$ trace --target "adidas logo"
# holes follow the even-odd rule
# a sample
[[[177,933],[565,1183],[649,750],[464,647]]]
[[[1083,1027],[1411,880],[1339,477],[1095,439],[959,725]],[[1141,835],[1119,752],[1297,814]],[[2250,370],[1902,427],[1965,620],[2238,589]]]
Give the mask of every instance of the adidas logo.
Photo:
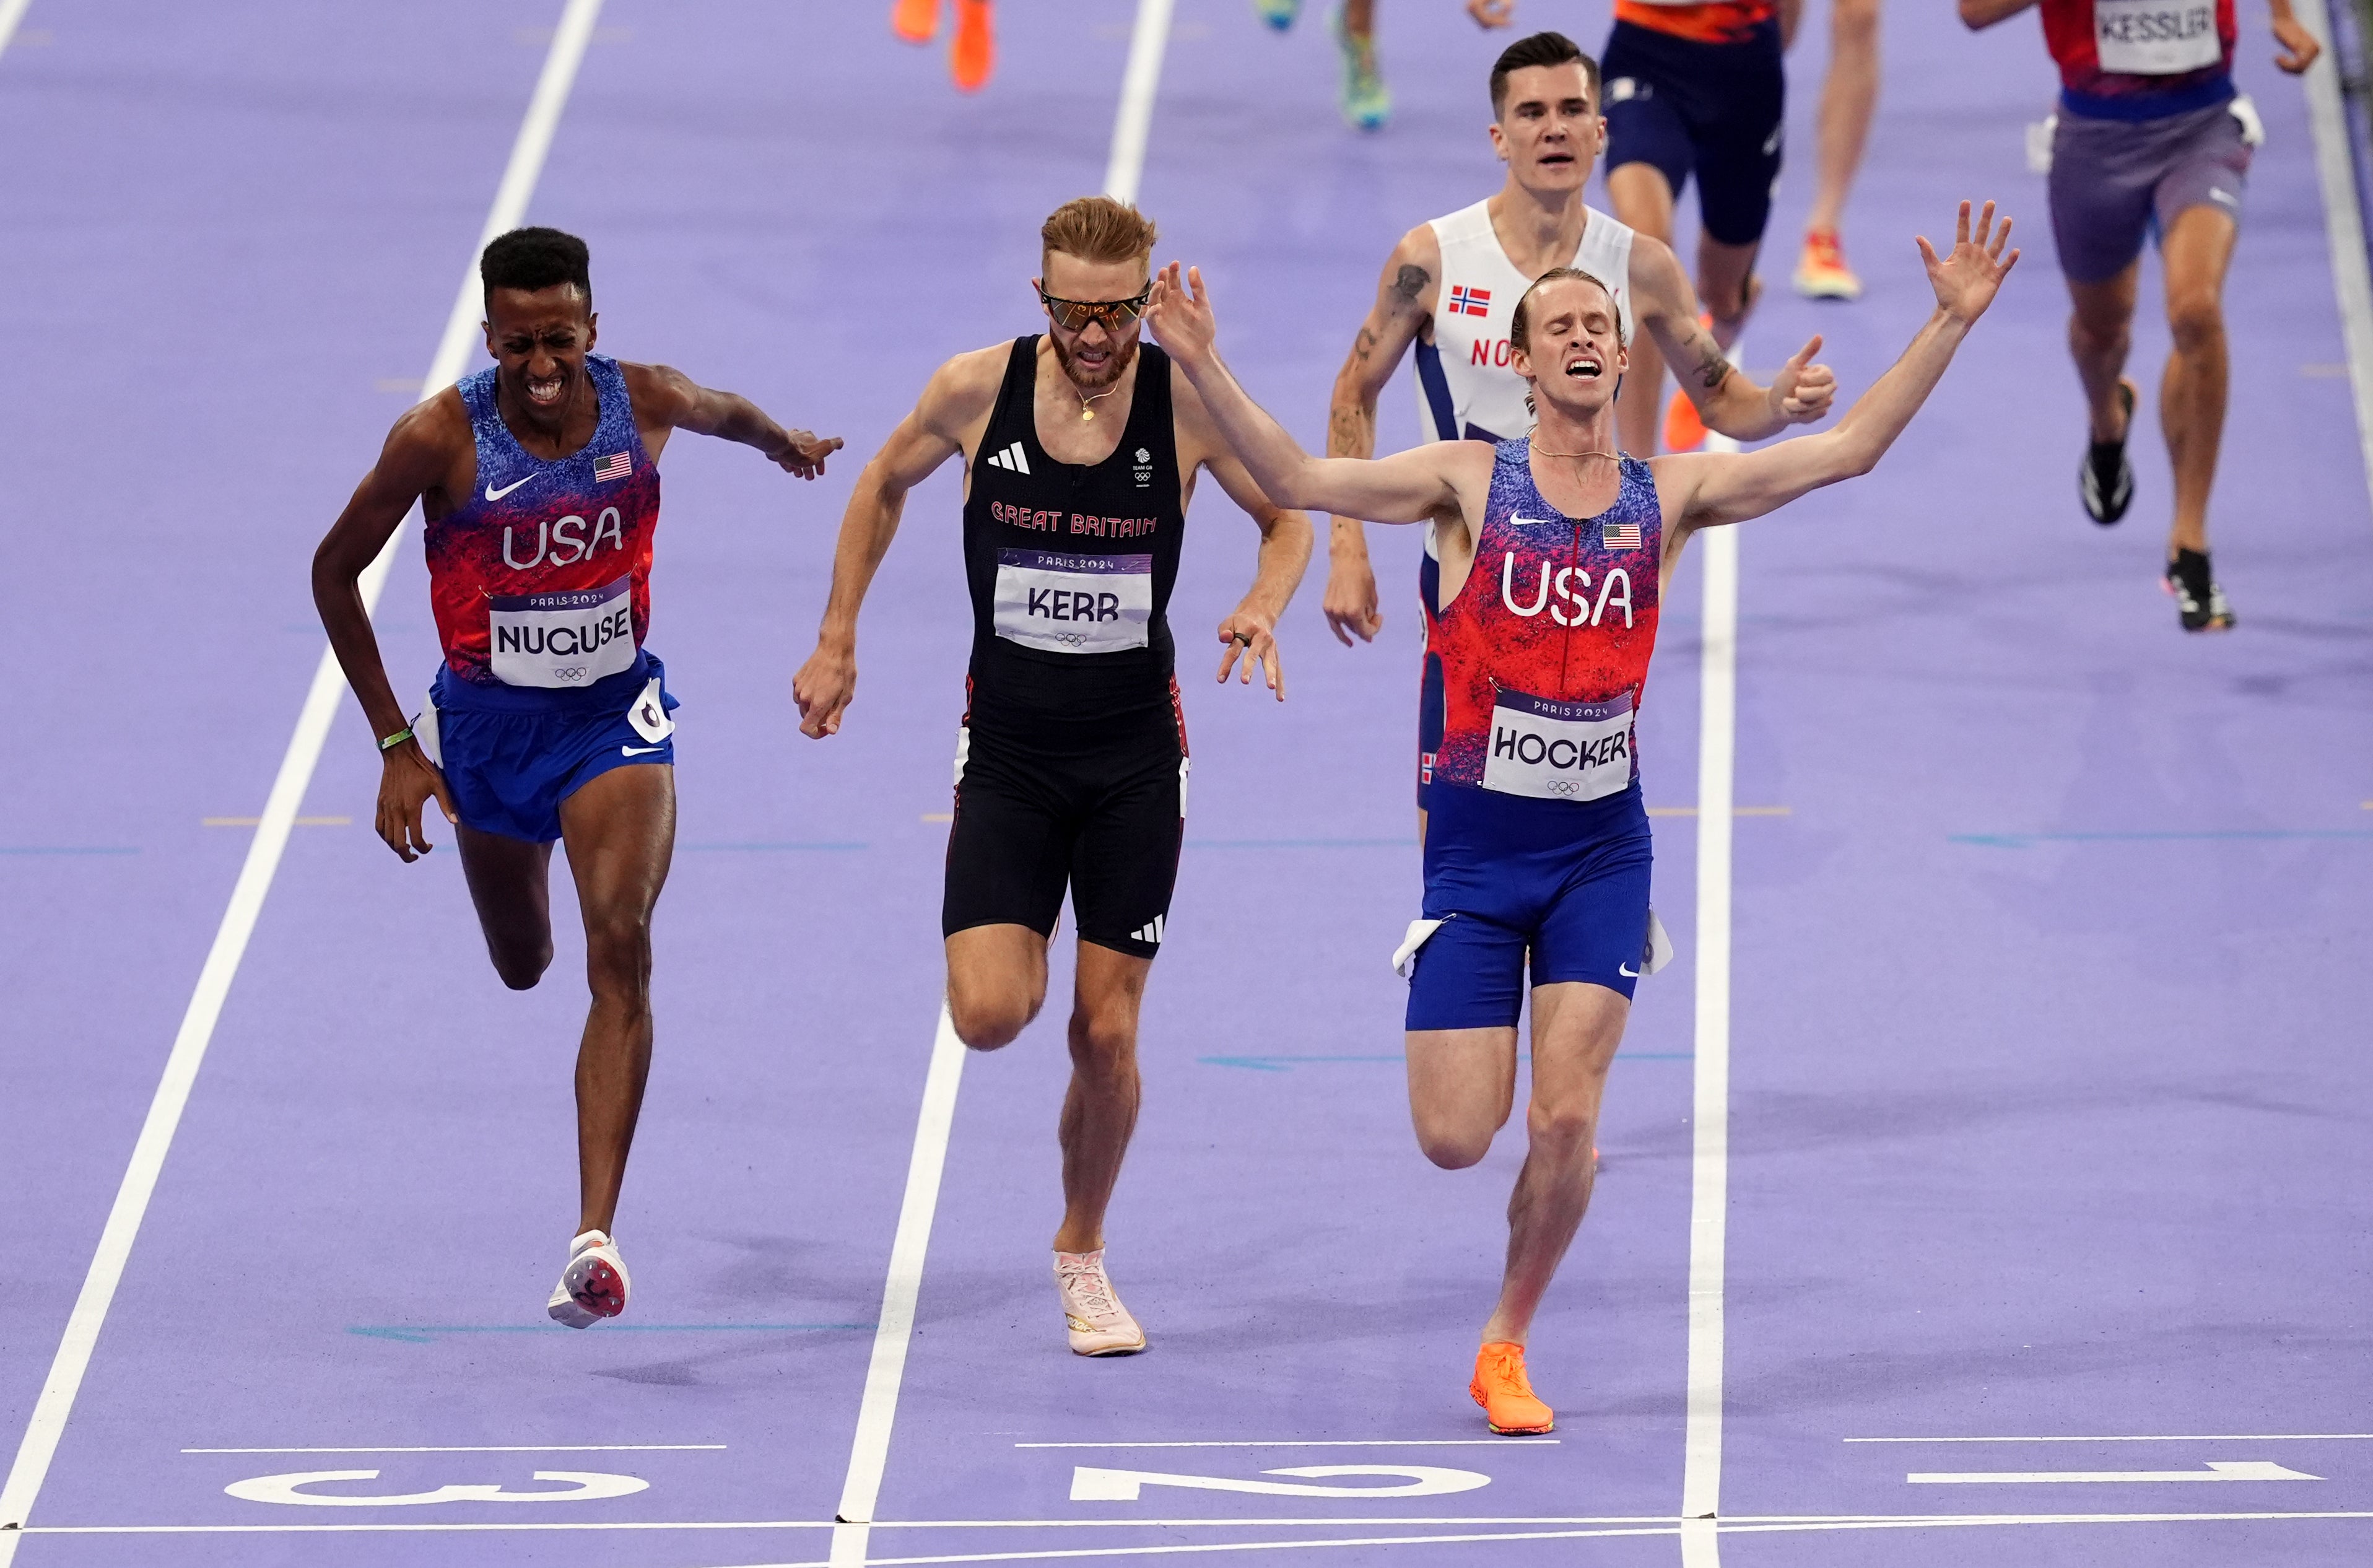
[[[1158,945],[1163,940],[1165,916],[1156,916],[1151,923],[1130,933],[1132,939]]]
[[[1030,471],[1022,443],[1016,441],[1007,448],[992,454],[987,460],[990,465],[1028,475]]]

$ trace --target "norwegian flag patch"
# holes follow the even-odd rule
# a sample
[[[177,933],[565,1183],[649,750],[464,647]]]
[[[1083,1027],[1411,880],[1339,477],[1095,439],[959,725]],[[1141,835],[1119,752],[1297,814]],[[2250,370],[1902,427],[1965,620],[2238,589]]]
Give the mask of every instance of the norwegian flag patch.
[[[1450,292],[1449,313],[1484,316],[1489,314],[1490,293],[1489,289],[1472,288],[1464,286],[1453,286]]]
[[[630,453],[620,452],[598,459],[594,466],[594,476],[597,483],[604,483],[627,477],[633,470],[633,461]]]
[[[1608,551],[1628,551],[1642,548],[1642,526],[1636,522],[1602,522],[1601,538],[1602,548]]]

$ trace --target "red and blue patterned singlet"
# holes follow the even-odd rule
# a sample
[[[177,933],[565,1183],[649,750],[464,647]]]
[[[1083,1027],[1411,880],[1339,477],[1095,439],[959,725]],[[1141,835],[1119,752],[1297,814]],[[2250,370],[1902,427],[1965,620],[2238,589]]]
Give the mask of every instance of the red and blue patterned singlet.
[[[1434,781],[1547,800],[1590,801],[1623,791],[1638,778],[1633,726],[1655,639],[1662,541],[1660,507],[1649,464],[1624,456],[1619,495],[1608,509],[1586,521],[1567,518],[1545,501],[1531,477],[1529,439],[1500,441],[1473,566],[1458,595],[1441,611],[1430,640],[1442,660],[1445,702],[1444,733],[1432,770]]]
[[[434,612],[444,659],[436,687],[440,706],[521,710],[574,710],[616,698],[622,709],[645,682],[642,645],[649,625],[649,579],[660,500],[660,476],[639,437],[623,373],[614,358],[589,354],[584,364],[600,405],[597,427],[585,446],[564,459],[544,461],[525,451],[500,415],[494,367],[473,374],[457,384],[472,421],[477,461],[476,486],[461,506],[424,529]]]

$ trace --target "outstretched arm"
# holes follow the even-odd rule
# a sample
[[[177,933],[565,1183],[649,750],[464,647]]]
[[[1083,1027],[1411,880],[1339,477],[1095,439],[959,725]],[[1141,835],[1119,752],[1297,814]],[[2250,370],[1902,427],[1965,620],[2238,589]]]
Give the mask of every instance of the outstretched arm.
[[[2030,7],[2038,0],[1959,0],[1958,13],[1965,25],[1972,30],[1982,29]]]
[[[934,374],[917,406],[894,432],[859,476],[848,504],[836,547],[832,585],[815,650],[796,674],[792,691],[802,716],[801,731],[814,739],[836,734],[856,686],[856,633],[859,613],[871,583],[895,534],[907,492],[963,450],[963,431],[986,415],[994,397],[1006,350],[1001,348],[951,359]]]
[[[1937,309],[1894,366],[1871,387],[1833,430],[1787,440],[1748,454],[1680,454],[1653,460],[1666,525],[1666,561],[1676,560],[1688,533],[1700,527],[1738,521],[1762,515],[1816,488],[1869,472],[1907,425],[1943,375],[1961,340],[1989,305],[2020,252],[2005,250],[2011,228],[2008,218],[1995,228],[1993,203],[1987,202],[1972,232],[1970,203],[1959,205],[1955,249],[1940,259],[1923,237],[1916,240],[1936,296]]]
[[[1374,454],[1377,403],[1384,389],[1434,309],[1441,263],[1439,242],[1429,224],[1406,234],[1384,267],[1375,300],[1337,379],[1330,404],[1327,451],[1329,457],[1369,458]],[[1323,608],[1331,631],[1348,647],[1355,636],[1372,641],[1383,623],[1362,518],[1337,516],[1330,522],[1330,568]]]
[[[1735,366],[1699,318],[1700,304],[1687,275],[1668,245],[1642,235],[1634,240],[1631,277],[1638,327],[1653,335],[1685,393],[1691,399],[1708,428],[1744,442],[1767,439],[1793,424],[1811,423],[1828,415],[1836,392],[1835,377],[1828,366],[1810,361],[1820,342],[1817,337],[1785,363],[1770,386],[1759,385]]]
[[[680,428],[751,446],[786,471],[804,479],[822,475],[826,456],[843,445],[839,437],[819,438],[805,430],[787,430],[751,402],[736,393],[704,387],[668,365],[626,365],[630,396],[639,419],[660,429]]]
[[[1198,269],[1181,276],[1180,264],[1173,262],[1155,277],[1144,318],[1195,389],[1210,416],[1263,495],[1280,507],[1325,511],[1385,522],[1417,522],[1459,505],[1453,473],[1461,455],[1479,455],[1488,467],[1490,453],[1478,443],[1439,441],[1380,460],[1312,457],[1246,393],[1219,357],[1215,344],[1215,322]]]
[[[1222,444],[1190,383],[1173,406],[1202,428],[1198,432],[1215,446],[1203,463],[1226,494],[1255,521],[1262,534],[1254,582],[1234,610],[1220,623],[1217,634],[1224,653],[1216,678],[1224,683],[1242,659],[1241,682],[1249,685],[1257,665],[1279,701],[1285,699],[1280,661],[1274,631],[1306,568],[1313,546],[1313,526],[1307,513],[1279,508],[1256,486],[1239,460]]]

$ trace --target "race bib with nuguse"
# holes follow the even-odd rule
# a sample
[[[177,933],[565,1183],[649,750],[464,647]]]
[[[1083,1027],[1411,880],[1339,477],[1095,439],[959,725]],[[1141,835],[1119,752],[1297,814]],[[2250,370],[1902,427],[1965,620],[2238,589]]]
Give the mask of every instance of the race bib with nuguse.
[[[2149,76],[2176,75],[2219,64],[2223,49],[2217,29],[2215,0],[2094,0],[2094,13],[2098,64],[2104,72]]]
[[[1633,773],[1633,703],[1629,694],[1607,703],[1561,703],[1504,689],[1497,693],[1482,783],[1485,789],[1543,799],[1589,801],[1618,793],[1629,786]]]
[[[602,588],[514,596],[489,596],[490,667],[498,681],[518,687],[579,689],[633,666],[637,650],[632,621],[631,577],[622,577]]]
[[[1152,606],[1153,558],[1151,555],[1076,555],[1022,549],[1000,549],[994,600],[994,630],[999,637],[1031,649],[1065,653],[1105,653],[1149,647]]]

